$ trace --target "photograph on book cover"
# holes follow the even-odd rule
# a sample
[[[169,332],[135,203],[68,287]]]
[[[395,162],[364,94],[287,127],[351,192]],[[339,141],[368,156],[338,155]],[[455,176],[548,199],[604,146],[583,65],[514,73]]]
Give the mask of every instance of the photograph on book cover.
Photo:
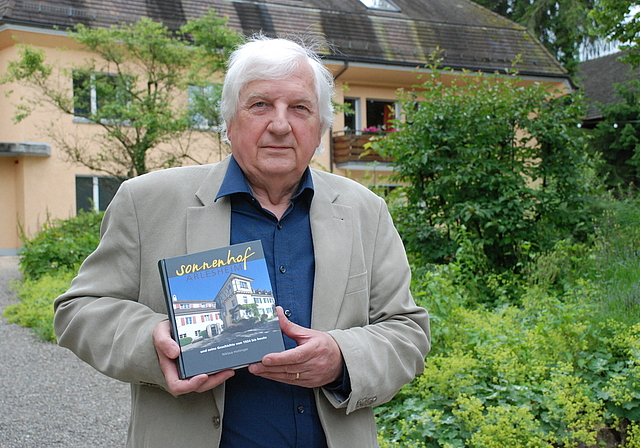
[[[275,301],[261,245],[257,241],[225,248],[218,251],[207,251],[208,258],[203,258],[201,253],[165,260],[170,301],[175,320],[176,339],[181,347],[184,376],[190,377],[200,373],[210,373],[229,368],[237,368],[260,360],[264,354],[284,350],[282,338],[275,309]],[[220,259],[226,260],[232,254],[247,253],[246,247],[251,247],[252,256],[246,258],[242,262],[204,269],[189,269],[194,266],[203,266],[203,260],[211,260],[211,254],[217,254]]]

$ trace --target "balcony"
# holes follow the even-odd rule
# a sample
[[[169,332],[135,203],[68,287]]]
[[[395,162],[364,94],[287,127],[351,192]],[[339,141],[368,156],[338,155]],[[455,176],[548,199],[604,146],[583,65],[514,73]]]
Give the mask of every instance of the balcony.
[[[339,131],[334,133],[333,138],[333,162],[338,168],[345,169],[356,169],[363,170],[375,165],[376,169],[391,170],[389,163],[393,159],[382,156],[370,149],[365,149],[365,144],[369,142],[372,137],[384,136],[386,133],[382,131],[378,132],[354,131]]]

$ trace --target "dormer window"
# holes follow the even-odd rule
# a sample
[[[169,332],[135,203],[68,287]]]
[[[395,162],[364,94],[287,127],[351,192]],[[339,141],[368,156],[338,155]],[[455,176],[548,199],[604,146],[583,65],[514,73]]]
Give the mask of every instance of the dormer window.
[[[390,11],[394,11],[399,12],[400,10],[394,3],[389,0],[360,0],[367,8],[372,9],[376,9]]]

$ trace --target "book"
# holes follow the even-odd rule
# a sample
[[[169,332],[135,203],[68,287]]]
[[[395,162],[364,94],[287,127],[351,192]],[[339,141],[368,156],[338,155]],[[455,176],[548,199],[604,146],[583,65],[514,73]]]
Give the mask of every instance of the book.
[[[162,259],[158,263],[174,340],[180,345],[180,353],[176,361],[180,378],[185,379],[204,373],[210,374],[227,369],[236,369],[261,360],[265,354],[284,351],[284,344],[275,308],[275,301],[261,241],[255,240],[248,242],[185,255]]]

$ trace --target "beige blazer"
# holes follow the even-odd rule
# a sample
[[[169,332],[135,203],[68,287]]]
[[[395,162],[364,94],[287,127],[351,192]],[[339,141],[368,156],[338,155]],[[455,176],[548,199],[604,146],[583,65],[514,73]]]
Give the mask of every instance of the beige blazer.
[[[206,393],[194,393],[176,397],[167,392],[151,337],[153,328],[167,316],[157,265],[158,259],[229,245],[230,204],[227,198],[214,201],[228,164],[228,158],[220,164],[163,170],[129,180],[121,186],[104,218],[100,246],[86,260],[68,291],[56,300],[55,328],[59,343],[104,374],[131,384],[132,412],[127,447],[171,448],[185,445],[217,448],[221,435],[221,422],[224,417],[224,384]],[[315,390],[318,412],[330,447],[377,447],[376,429],[371,406],[389,401],[402,386],[423,370],[425,357],[430,347],[428,312],[415,305],[409,291],[410,272],[403,247],[383,200],[355,182],[339,176],[312,170],[315,192],[310,211],[316,266],[312,314],[312,328],[330,333],[340,346],[351,380],[352,394],[344,401],[322,388]]]

